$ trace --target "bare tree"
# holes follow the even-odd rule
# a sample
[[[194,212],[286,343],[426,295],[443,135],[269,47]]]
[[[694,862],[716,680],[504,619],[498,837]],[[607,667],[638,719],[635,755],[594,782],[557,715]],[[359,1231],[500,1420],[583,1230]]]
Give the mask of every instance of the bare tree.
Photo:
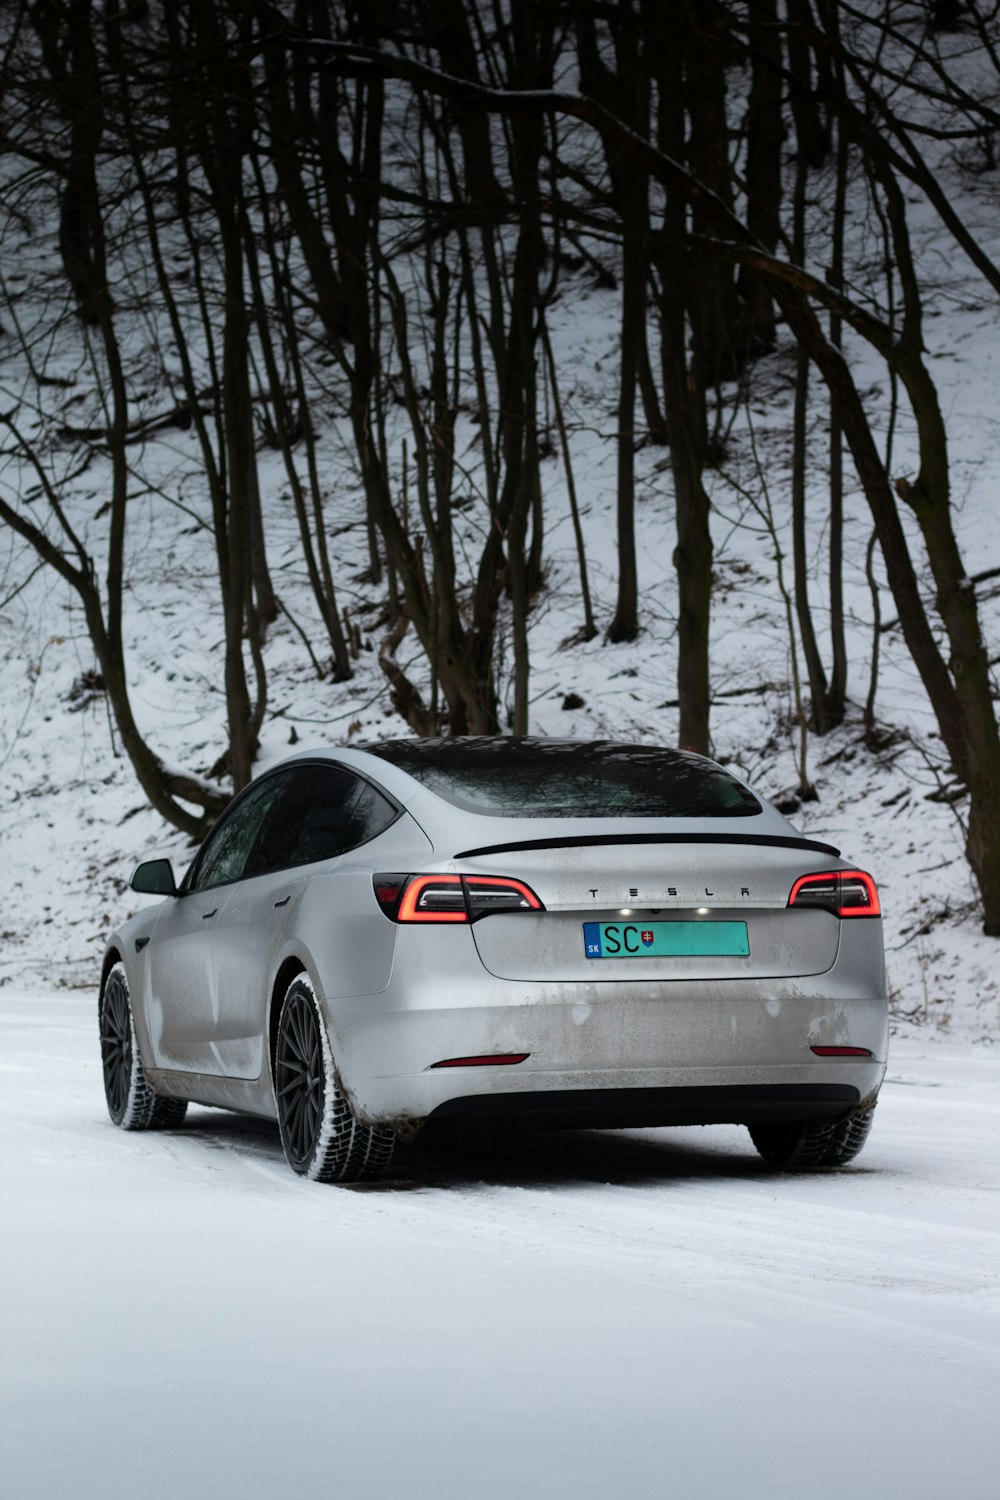
[[[20,483],[0,500],[0,518],[31,545],[39,557],[74,589],[81,602],[89,634],[122,743],[150,803],[170,823],[196,838],[202,835],[228,799],[216,784],[166,766],[142,735],[135,721],[128,690],[123,632],[123,611],[127,510],[130,488],[128,389],[111,288],[105,215],[99,183],[99,163],[105,139],[104,85],[89,6],[52,4],[32,15],[33,27],[13,36],[5,58],[3,137],[7,150],[43,167],[46,184],[60,202],[60,247],[65,275],[97,364],[106,421],[79,438],[100,443],[110,465],[111,483],[106,513],[106,576],[102,591],[96,559],[75,526],[50,466],[46,443],[55,436],[53,418],[35,422],[29,434],[11,411],[1,417],[8,434],[7,454],[20,470],[30,470],[46,500],[54,531],[24,505]],[[19,324],[19,341],[36,385],[47,377],[35,367]]]

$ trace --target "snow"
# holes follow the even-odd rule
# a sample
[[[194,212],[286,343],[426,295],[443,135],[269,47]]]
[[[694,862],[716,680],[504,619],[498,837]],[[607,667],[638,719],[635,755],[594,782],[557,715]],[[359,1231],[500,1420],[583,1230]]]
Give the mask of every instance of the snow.
[[[93,986],[103,939],[135,903],[124,884],[136,862],[155,849],[185,866],[192,849],[146,808],[100,693],[79,691],[95,664],[77,599],[9,532],[0,538],[0,848],[17,851],[0,922],[0,987]],[[976,892],[963,854],[965,801],[957,800],[931,709],[903,642],[876,554],[883,624],[876,712],[882,749],[865,747],[861,718],[871,654],[872,603],[863,565],[873,523],[847,464],[845,547],[850,703],[844,728],[809,743],[808,770],[819,796],[792,815],[807,835],[833,843],[877,877],[882,893],[896,1028],[972,1041],[1000,1037],[1000,994],[994,943],[982,938]],[[713,751],[768,796],[781,800],[796,786],[796,738],[785,610],[775,585],[775,542],[739,490],[759,498],[766,480],[788,569],[789,416],[794,354],[786,343],[753,368],[748,408],[737,414],[725,392],[723,470],[710,473],[715,548],[712,641]],[[208,501],[194,432],[159,431],[135,448],[136,484],[128,507],[124,610],[130,692],[139,725],[164,763],[205,781],[225,745],[221,613]],[[546,585],[530,618],[532,733],[677,741],[675,541],[668,456],[650,444],[637,452],[636,502],[641,636],[635,644],[567,643],[582,622],[574,542],[562,462],[544,461]],[[339,599],[361,632],[362,648],[350,683],[319,680],[285,614],[270,629],[266,650],[269,692],[258,770],[297,750],[408,732],[390,708],[378,658],[385,596],[362,580],[367,559],[361,484],[334,391],[316,392],[318,454]],[[911,209],[928,264],[929,345],[949,427],[959,539],[968,572],[982,574],[1000,565],[1000,465],[995,398],[1000,326],[977,278],[951,249],[926,204]],[[587,270],[567,275],[550,315],[599,629],[610,623],[616,593],[614,372],[617,358],[618,292],[595,288]],[[277,593],[323,657],[322,632],[306,581],[286,474],[279,456],[263,447],[258,455],[268,553]],[[98,451],[74,479],[69,456],[54,452],[68,513],[103,567],[107,462]],[[812,601],[826,658],[826,432],[819,400],[811,433],[809,516]],[[72,375],[81,407],[100,402],[77,367],[77,330],[68,322],[50,349],[50,373]],[[849,355],[877,428],[886,422],[886,373],[855,343]],[[474,499],[457,514],[458,556],[474,568],[484,526],[483,505]],[[55,222],[25,245],[24,265],[42,286],[56,259]],[[995,660],[1000,636],[1000,585],[976,584],[989,655]],[[475,425],[462,415],[457,442],[474,497],[479,450]],[[892,474],[913,473],[916,459],[905,410],[897,423]],[[425,692],[428,670],[410,632],[398,650],[404,669]],[[504,604],[497,647],[500,696],[509,696],[511,650]],[[12,351],[8,360],[12,396],[34,387]],[[45,311],[30,280],[19,302],[22,317]],[[815,216],[822,219],[830,174],[815,178]],[[927,597],[933,593],[922,546],[913,551]],[[16,495],[20,473],[8,460],[0,481]],[[854,252],[863,261],[865,227],[858,225]],[[583,699],[583,708],[563,709],[569,692]]]
[[[0,993],[0,1201],[4,1202],[0,1435],[6,1495],[42,1500],[293,1495],[447,1500],[608,1496],[832,1500],[847,1488],[911,1500],[994,1500],[1000,1461],[1000,1214],[1000,1059],[981,1047],[896,1040],[873,1134],[857,1164],[843,1172],[797,1177],[768,1170],[738,1127],[493,1137],[403,1148],[384,1187],[326,1189],[296,1178],[285,1165],[274,1126],[199,1108],[178,1132],[128,1135],[111,1127],[103,1102],[92,996]]]

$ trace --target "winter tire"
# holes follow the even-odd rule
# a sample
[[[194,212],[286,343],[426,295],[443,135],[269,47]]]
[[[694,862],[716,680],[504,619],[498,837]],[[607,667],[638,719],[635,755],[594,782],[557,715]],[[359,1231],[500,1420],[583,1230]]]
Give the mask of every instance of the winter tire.
[[[394,1133],[359,1123],[339,1085],[327,1032],[312,986],[303,974],[290,984],[280,1011],[275,1051],[274,1086],[281,1138],[287,1161],[296,1172],[318,1182],[352,1182],[378,1179],[390,1162],[395,1140]]]
[[[842,1167],[851,1162],[861,1150],[871,1129],[875,1107],[873,1103],[869,1108],[843,1121],[832,1123],[818,1122],[756,1125],[749,1127],[751,1137],[758,1152],[769,1164],[787,1170],[809,1171],[814,1169]]]
[[[184,1120],[188,1101],[157,1096],[147,1082],[137,1046],[125,970],[121,963],[116,963],[107,976],[100,1002],[99,1021],[104,1088],[109,1113],[113,1123],[126,1130],[160,1129],[177,1126]]]

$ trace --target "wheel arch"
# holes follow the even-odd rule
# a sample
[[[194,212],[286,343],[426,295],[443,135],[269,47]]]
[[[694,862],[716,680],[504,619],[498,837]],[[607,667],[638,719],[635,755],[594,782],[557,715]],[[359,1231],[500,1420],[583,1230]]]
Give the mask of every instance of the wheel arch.
[[[129,992],[129,1001],[136,1044],[143,1067],[148,1069],[154,1061],[151,1040],[148,1033],[145,1014],[132,985],[133,975],[129,973],[126,964],[126,946],[116,937],[107,948],[103,961],[98,999],[98,1013],[100,1017],[107,982],[113,968],[120,963],[125,971],[126,984]]]
[[[109,974],[115,965],[122,962],[122,956],[117,947],[113,945],[107,949],[103,962],[99,990],[99,1004],[102,999]]]
[[[308,967],[304,960],[295,955],[289,955],[282,962],[275,976],[269,1001],[267,1029],[268,1053],[268,1063],[273,1083],[275,1062],[278,1026],[282,1001],[289,986],[299,974],[309,974]]]

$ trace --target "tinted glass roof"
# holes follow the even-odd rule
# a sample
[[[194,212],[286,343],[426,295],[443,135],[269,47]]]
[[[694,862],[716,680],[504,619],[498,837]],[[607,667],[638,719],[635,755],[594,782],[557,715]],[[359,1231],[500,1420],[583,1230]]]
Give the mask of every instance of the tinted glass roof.
[[[736,817],[758,815],[763,809],[753,794],[715,763],[685,751],[656,746],[543,738],[493,737],[410,739],[365,744],[358,747],[401,768],[444,799],[467,810],[495,816],[542,817]]]

